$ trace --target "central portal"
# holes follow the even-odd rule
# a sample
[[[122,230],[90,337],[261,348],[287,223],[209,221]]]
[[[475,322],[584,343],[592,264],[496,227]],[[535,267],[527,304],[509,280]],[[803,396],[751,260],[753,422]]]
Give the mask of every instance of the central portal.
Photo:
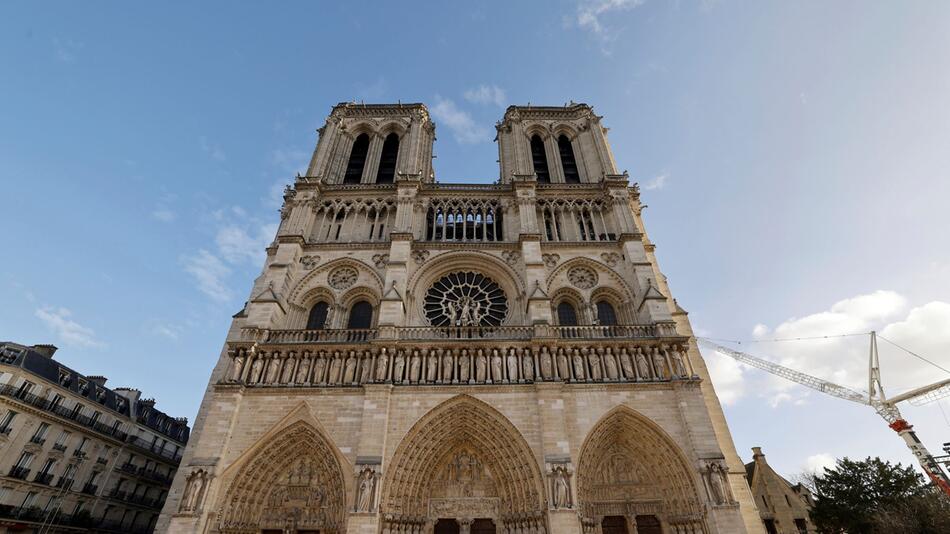
[[[466,524],[465,520],[461,521],[454,519],[441,518],[435,523],[434,534],[496,534],[496,527],[494,523],[491,519],[484,518],[472,520],[470,524]]]

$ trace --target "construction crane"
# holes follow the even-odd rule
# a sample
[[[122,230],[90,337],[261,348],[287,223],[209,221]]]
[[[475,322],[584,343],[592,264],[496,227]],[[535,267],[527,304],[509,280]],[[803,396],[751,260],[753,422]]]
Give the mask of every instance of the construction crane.
[[[870,336],[869,373],[869,388],[867,393],[861,392],[827,381],[752,355],[723,346],[704,338],[698,338],[699,342],[728,357],[828,395],[872,407],[904,441],[919,462],[923,470],[934,484],[950,498],[950,478],[918,438],[911,425],[902,417],[896,404],[900,402],[907,401],[915,405],[922,405],[950,395],[950,379],[914,389],[890,398],[885,396],[881,381],[876,332],[871,331]]]

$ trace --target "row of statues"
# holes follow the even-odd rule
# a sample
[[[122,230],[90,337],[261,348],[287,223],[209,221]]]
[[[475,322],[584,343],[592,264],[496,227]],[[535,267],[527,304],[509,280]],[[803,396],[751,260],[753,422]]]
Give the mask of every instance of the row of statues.
[[[494,520],[495,530],[498,534],[547,534],[546,521],[541,514],[528,513],[517,517],[512,517]],[[434,520],[426,518],[385,517],[383,523],[382,534],[432,534],[434,526]],[[458,524],[460,534],[470,534],[473,521],[473,518],[455,519]]]
[[[663,381],[694,376],[683,345],[675,344],[612,347],[516,347],[486,349],[465,347],[437,348],[391,349],[387,347],[343,350],[267,351],[255,346],[229,349],[232,361],[225,382],[253,385],[298,385],[347,386],[373,383],[410,384],[513,384],[540,381],[596,382],[637,381]]]

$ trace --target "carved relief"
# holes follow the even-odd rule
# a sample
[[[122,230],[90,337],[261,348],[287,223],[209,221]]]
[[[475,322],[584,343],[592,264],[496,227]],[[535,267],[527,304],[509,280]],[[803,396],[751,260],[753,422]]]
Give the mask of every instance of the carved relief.
[[[519,260],[520,260],[521,256],[520,252],[516,251],[510,251],[506,250],[501,253],[502,257],[506,263],[512,266],[516,266]]]
[[[573,508],[573,501],[571,489],[571,477],[572,473],[567,464],[563,465],[556,465],[552,467],[549,473],[551,498],[551,507],[554,509],[568,509]]]
[[[212,477],[206,470],[199,469],[190,473],[186,478],[185,489],[179,504],[179,513],[186,513],[196,512],[200,510],[207,488],[210,483]]]
[[[714,505],[728,505],[735,504],[729,485],[727,470],[721,461],[711,461],[706,463],[703,470],[703,477],[709,499]]]
[[[311,270],[315,268],[320,261],[320,257],[316,255],[307,255],[301,257],[299,261],[303,269],[307,270]]]
[[[585,266],[577,266],[569,270],[567,275],[569,282],[580,289],[590,289],[596,286],[598,279],[597,273],[592,269]]]
[[[560,260],[560,255],[553,253],[547,254],[542,254],[542,260],[545,265],[549,270],[555,268]]]
[[[332,271],[328,277],[328,284],[333,288],[339,290],[347,289],[355,284],[359,275],[355,268],[347,266],[342,266]]]
[[[412,259],[417,265],[421,265],[428,259],[430,255],[430,251],[426,250],[414,250],[411,254]]]
[[[372,256],[372,260],[374,264],[377,268],[381,269],[385,268],[388,263],[389,259],[389,254],[376,254]]]
[[[601,254],[602,260],[609,266],[614,267],[620,262],[622,258],[620,254],[613,252],[606,252]]]
[[[364,465],[357,473],[356,497],[355,502],[355,511],[358,512],[368,513],[376,511],[376,492],[379,475],[375,468],[377,466]]]

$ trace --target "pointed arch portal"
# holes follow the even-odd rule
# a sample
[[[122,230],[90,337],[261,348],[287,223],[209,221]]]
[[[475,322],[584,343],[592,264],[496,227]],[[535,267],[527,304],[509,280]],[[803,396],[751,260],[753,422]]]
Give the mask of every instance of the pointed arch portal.
[[[618,407],[607,414],[593,428],[582,446],[577,472],[577,486],[579,510],[587,532],[596,530],[593,525],[600,526],[603,532],[624,532],[623,522],[630,522],[629,532],[640,534],[657,532],[661,521],[678,533],[704,533],[703,507],[700,501],[695,476],[685,456],[675,442],[652,421],[627,407]]]
[[[220,507],[218,532],[232,534],[257,534],[263,531],[292,532],[319,532],[323,534],[342,534],[345,530],[346,511],[345,507],[346,487],[343,472],[329,442],[311,424],[301,421],[289,426],[263,443],[252,457],[241,467],[228,488]]]
[[[438,528],[453,529],[451,520],[468,521],[481,532],[490,532],[491,526],[497,526],[499,533],[517,528],[519,532],[540,532],[544,524],[543,481],[539,467],[528,445],[514,426],[501,413],[485,403],[464,394],[442,403],[420,419],[410,430],[397,448],[385,478],[381,503],[382,516],[388,519],[383,532],[418,532],[425,525],[445,525]]]

